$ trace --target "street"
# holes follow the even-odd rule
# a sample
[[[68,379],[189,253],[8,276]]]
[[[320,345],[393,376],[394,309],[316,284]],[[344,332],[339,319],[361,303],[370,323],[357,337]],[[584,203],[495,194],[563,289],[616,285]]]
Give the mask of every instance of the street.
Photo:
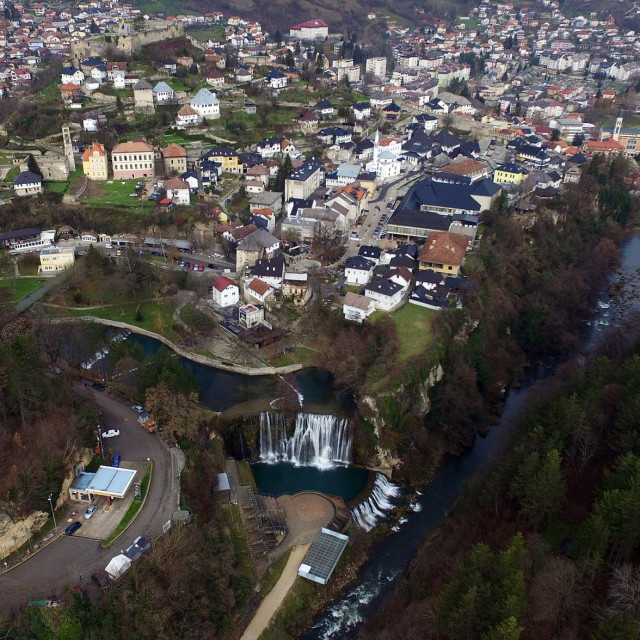
[[[0,610],[17,612],[20,606],[28,599],[42,599],[54,594],[59,595],[64,584],[77,585],[83,575],[85,587],[92,573],[103,570],[111,558],[130,545],[137,536],[144,535],[156,540],[162,533],[162,528],[178,507],[179,493],[179,483],[176,457],[160,440],[156,434],[149,434],[137,424],[137,415],[125,401],[113,397],[107,392],[92,391],[97,405],[102,411],[101,421],[104,427],[120,429],[121,433],[119,437],[104,441],[105,450],[110,447],[119,452],[124,460],[144,462],[149,458],[154,462],[152,479],[144,507],[128,530],[109,549],[103,549],[99,541],[82,537],[82,528],[72,537],[62,536],[37,554],[14,569],[0,576]],[[98,497],[97,504],[102,505],[105,499]],[[58,525],[62,529],[67,526],[65,522]]]

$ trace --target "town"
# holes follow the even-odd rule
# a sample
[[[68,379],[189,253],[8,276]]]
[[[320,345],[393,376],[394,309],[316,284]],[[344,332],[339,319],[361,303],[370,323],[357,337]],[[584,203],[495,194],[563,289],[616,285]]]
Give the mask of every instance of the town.
[[[0,26],[0,312],[2,316],[0,363],[6,458],[21,456],[29,434],[50,427],[50,453],[35,445],[32,461],[7,473],[0,486],[0,607],[60,608],[61,614],[42,614],[52,630],[73,599],[134,598],[129,577],[147,579],[154,596],[136,596],[127,613],[129,623],[176,585],[175,620],[150,623],[175,635],[184,612],[176,600],[220,601],[193,637],[255,638],[298,637],[357,576],[375,539],[401,534],[428,499],[422,494],[447,454],[461,454],[508,403],[507,390],[531,361],[563,356],[580,341],[561,321],[585,327],[596,295],[574,276],[591,257],[592,288],[604,287],[634,214],[640,180],[640,9],[585,7],[581,14],[555,0],[523,4],[484,1],[440,15],[421,8],[377,6],[337,24],[321,6],[315,14],[252,19],[242,9],[198,13],[160,3],[124,4],[114,0],[82,0],[76,4],[21,4],[3,0]],[[189,557],[170,579],[158,559],[174,554]],[[532,275],[521,297],[516,268]],[[25,391],[39,375],[47,392]],[[538,286],[546,300],[523,299]],[[39,569],[60,565],[55,579]],[[573,234],[562,252],[564,224]],[[554,313],[553,303],[580,309]],[[488,328],[486,316],[505,314]]]

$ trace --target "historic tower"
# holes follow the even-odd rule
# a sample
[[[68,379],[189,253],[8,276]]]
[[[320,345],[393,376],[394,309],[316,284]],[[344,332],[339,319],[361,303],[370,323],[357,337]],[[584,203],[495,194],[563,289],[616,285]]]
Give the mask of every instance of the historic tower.
[[[64,124],[62,127],[64,154],[66,158],[69,169],[69,172],[73,172],[75,169],[75,160],[73,152],[73,147],[71,138],[70,129],[68,124]]]

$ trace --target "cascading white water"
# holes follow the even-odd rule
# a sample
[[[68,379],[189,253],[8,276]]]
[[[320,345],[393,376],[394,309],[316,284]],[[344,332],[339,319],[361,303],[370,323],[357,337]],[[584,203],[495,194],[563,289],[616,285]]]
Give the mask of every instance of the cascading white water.
[[[394,505],[391,499],[400,495],[400,488],[396,485],[392,483],[382,474],[378,473],[376,477],[372,491],[369,497],[351,510],[351,515],[356,524],[366,531],[370,530],[387,517],[387,513],[393,509]]]
[[[279,461],[290,462],[298,466],[313,466],[320,469],[329,469],[338,464],[349,464],[351,460],[352,439],[349,421],[332,415],[297,413],[294,432],[291,437],[287,437],[286,416],[280,412],[272,413],[263,411],[260,415],[260,460],[264,462],[274,462]]]

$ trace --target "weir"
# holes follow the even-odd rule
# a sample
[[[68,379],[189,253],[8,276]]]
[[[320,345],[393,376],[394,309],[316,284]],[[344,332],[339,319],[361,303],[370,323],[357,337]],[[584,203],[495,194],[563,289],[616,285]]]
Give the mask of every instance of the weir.
[[[261,462],[289,462],[297,466],[312,466],[322,470],[333,468],[337,465],[347,465],[351,463],[352,440],[351,425],[349,420],[330,415],[303,413],[296,414],[293,436],[288,437],[286,414],[279,412],[261,412],[260,417],[260,452],[259,457]]]
[[[353,519],[357,525],[366,531],[370,530],[380,522],[386,519],[388,514],[395,506],[392,499],[400,495],[400,487],[392,483],[382,474],[378,473],[376,477],[372,491],[369,497],[350,511]]]

